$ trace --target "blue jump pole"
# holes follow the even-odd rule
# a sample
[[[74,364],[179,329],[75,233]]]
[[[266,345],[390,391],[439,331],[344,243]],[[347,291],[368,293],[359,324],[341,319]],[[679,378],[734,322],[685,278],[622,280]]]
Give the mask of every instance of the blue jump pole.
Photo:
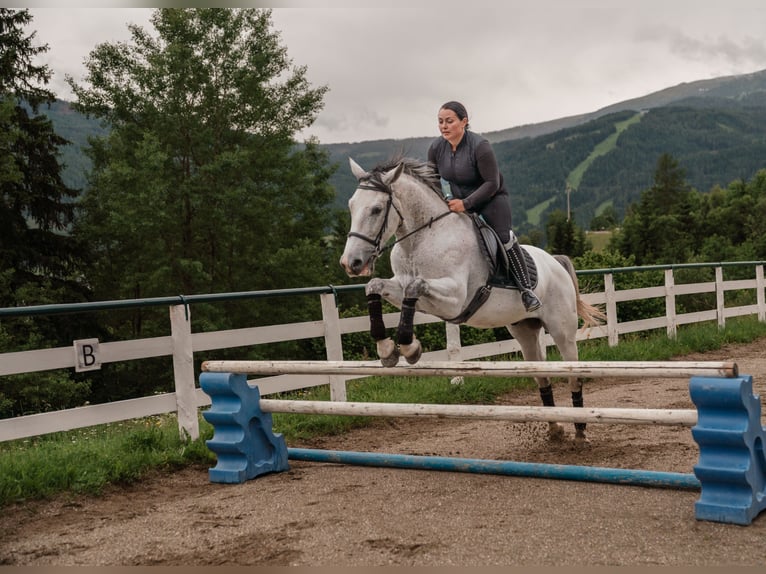
[[[626,469],[488,460],[459,458],[436,456],[426,456],[363,452],[293,448],[287,448],[288,459],[293,460],[379,467],[459,472],[571,480],[628,485],[690,489],[700,489],[701,485],[698,479],[692,474]]]

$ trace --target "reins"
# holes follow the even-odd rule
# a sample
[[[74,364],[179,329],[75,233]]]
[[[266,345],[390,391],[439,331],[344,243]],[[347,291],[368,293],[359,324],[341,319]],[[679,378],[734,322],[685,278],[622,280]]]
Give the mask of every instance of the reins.
[[[389,249],[393,248],[393,246],[407,238],[412,235],[426,228],[430,228],[432,224],[453,212],[448,210],[448,211],[442,213],[435,217],[431,217],[428,222],[418,227],[412,231],[397,239],[393,242],[385,246],[379,250],[381,254],[382,253]]]

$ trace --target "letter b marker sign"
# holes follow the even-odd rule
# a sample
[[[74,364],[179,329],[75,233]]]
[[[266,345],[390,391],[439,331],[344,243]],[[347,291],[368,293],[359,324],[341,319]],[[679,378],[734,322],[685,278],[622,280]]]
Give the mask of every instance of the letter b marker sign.
[[[97,370],[101,368],[101,363],[99,355],[99,339],[86,339],[84,340],[78,340],[74,341],[75,356],[75,371],[78,372]]]

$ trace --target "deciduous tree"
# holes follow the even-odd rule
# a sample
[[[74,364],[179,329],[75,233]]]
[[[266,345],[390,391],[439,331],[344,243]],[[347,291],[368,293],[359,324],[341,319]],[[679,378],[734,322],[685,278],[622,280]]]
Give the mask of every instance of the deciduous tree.
[[[291,277],[294,271],[317,270],[316,279],[321,280],[316,252],[305,245],[318,244],[329,225],[332,190],[327,183],[330,173],[325,156],[313,141],[300,148],[293,139],[295,133],[312,123],[321,106],[326,87],[310,88],[304,67],[292,67],[279,36],[270,26],[270,11],[254,9],[160,9],[151,18],[155,33],[130,24],[131,41],[98,45],[87,58],[85,83],[68,80],[77,98],[76,109],[103,118],[111,127],[110,136],[92,145],[93,172],[78,232],[98,249],[100,256],[94,280],[99,295],[111,297],[138,297],[303,286]]]

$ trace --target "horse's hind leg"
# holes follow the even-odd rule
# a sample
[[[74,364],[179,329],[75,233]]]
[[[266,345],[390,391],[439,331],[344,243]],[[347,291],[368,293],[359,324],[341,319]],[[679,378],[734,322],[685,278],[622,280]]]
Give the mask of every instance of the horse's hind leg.
[[[506,327],[519,344],[523,356],[526,361],[542,361],[546,359],[546,350],[542,334],[542,323],[536,319],[528,319]],[[546,377],[535,377],[539,390],[543,406],[555,406],[553,391],[550,379]],[[556,422],[549,422],[548,436],[550,440],[559,441],[563,439],[565,435],[564,427]]]
[[[577,326],[575,325],[566,332],[562,329],[555,327],[550,327],[549,331],[564,361],[579,361],[579,356],[576,341],[576,332]],[[572,400],[572,406],[581,408],[584,406],[583,395],[583,383],[584,379],[576,377],[569,377],[568,379]],[[587,443],[588,441],[585,433],[586,429],[586,423],[574,423],[575,429],[575,441],[579,443]]]

